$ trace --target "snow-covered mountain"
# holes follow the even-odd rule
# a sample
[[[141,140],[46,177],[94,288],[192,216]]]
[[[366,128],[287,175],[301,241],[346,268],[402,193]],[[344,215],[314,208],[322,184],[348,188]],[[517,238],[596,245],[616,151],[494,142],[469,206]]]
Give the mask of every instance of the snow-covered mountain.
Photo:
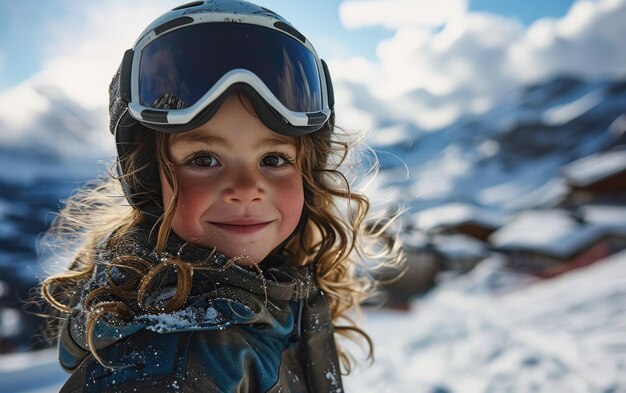
[[[61,201],[86,180],[93,177],[105,167],[104,162],[112,157],[110,145],[111,136],[107,135],[106,118],[103,111],[89,110],[68,98],[60,89],[49,86],[22,85],[11,91],[5,92],[0,97],[0,188],[0,352],[25,347],[40,320],[26,314],[15,314],[11,310],[20,309],[22,305],[19,299],[28,299],[29,289],[37,284],[44,274],[44,270],[37,260],[37,244],[39,236],[50,224],[54,218],[54,214],[62,205]]]
[[[381,154],[383,185],[394,184],[401,190],[398,195],[408,207],[419,209],[449,202],[464,202],[509,211],[551,203],[550,199],[559,195],[561,185],[557,179],[561,166],[582,157],[626,143],[626,81],[600,81],[590,82],[567,76],[560,76],[549,81],[512,92],[508,99],[483,114],[465,116],[450,126],[435,132],[422,132],[410,123],[393,123],[389,120],[380,120],[377,131],[369,140],[379,151],[391,152]]]
[[[100,163],[109,157],[110,147],[103,147],[107,129],[103,127],[106,120],[99,111],[88,110],[68,98],[57,88],[46,86],[38,86],[20,94],[14,94],[15,98],[23,98],[26,102],[21,105],[17,102],[15,107],[9,112],[6,108],[0,114],[0,181],[0,215],[2,219],[0,229],[0,267],[9,265],[20,266],[33,264],[36,236],[48,226],[53,218],[52,212],[58,210],[61,200],[84,181],[97,173]],[[28,112],[21,118],[16,118],[15,112]],[[35,101],[39,110],[33,110]],[[23,86],[19,89],[29,89]]]

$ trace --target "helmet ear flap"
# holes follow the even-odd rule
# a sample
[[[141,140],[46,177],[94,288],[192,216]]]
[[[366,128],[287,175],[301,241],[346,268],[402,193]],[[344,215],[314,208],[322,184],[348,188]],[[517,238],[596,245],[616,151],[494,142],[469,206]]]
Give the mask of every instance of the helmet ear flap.
[[[119,90],[120,98],[128,104],[131,100],[131,78],[132,62],[134,54],[133,49],[129,49],[125,51],[120,68],[120,92]]]
[[[142,211],[149,218],[158,219],[164,211],[153,199],[148,196],[150,190],[158,190],[160,186],[158,167],[154,161],[154,154],[135,155],[138,160],[133,167],[131,176],[129,172],[130,165],[125,161],[134,150],[138,148],[138,134],[148,131],[137,120],[132,117],[128,111],[128,104],[131,100],[131,91],[130,80],[134,51],[130,49],[125,52],[121,63],[109,86],[109,105],[110,131],[115,137],[117,156],[116,172],[124,193],[130,205]],[[131,182],[129,176],[134,177]]]
[[[330,74],[329,69],[326,63],[323,59],[320,59],[322,64],[325,78],[327,94],[328,98],[328,105],[331,110],[334,110],[335,101],[334,94],[334,90],[331,77]]]
[[[109,87],[109,118],[110,122],[109,126],[111,134],[116,135],[118,126],[124,123],[123,117],[128,116],[128,105],[131,100],[131,88],[130,84],[131,76],[132,62],[134,51],[130,49],[125,52],[121,63],[117,71],[113,77]]]
[[[140,210],[150,218],[157,219],[163,214],[163,207],[155,200],[155,196],[160,195],[161,186],[158,163],[156,161],[156,149],[155,136],[145,133],[157,133],[143,126],[126,112],[121,118],[116,131],[115,137],[118,154],[116,167],[118,177],[127,200],[132,206]],[[132,157],[133,163],[128,162]]]

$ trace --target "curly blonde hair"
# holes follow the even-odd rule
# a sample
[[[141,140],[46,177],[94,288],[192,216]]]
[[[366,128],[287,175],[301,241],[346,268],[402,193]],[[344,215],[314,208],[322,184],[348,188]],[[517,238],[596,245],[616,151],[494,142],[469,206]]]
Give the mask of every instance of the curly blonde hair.
[[[49,277],[41,283],[42,297],[53,307],[56,317],[49,320],[50,331],[53,336],[58,333],[59,325],[78,305],[88,312],[87,329],[88,344],[92,344],[95,324],[100,317],[107,315],[126,320],[132,319],[133,313],[126,302],[134,301],[147,313],[171,312],[185,305],[191,283],[190,264],[170,259],[167,263],[176,265],[179,286],[173,299],[161,309],[151,309],[142,301],[147,289],[154,285],[153,280],[164,266],[155,265],[134,256],[117,258],[110,263],[132,273],[122,286],[117,284],[107,275],[109,285],[92,290],[79,305],[82,289],[94,270],[96,247],[104,242],[111,249],[137,225],[151,222],[158,252],[164,249],[170,232],[179,190],[174,170],[166,149],[170,135],[143,128],[138,134],[136,143],[129,153],[118,159],[125,175],[119,177],[114,175],[83,188],[68,201],[55,220],[47,236],[49,245],[74,243],[72,263],[67,271]],[[388,243],[388,236],[382,236],[396,215],[385,214],[371,215],[368,197],[353,190],[346,174],[349,153],[355,144],[348,133],[339,134],[334,127],[334,114],[321,130],[296,138],[296,165],[302,174],[305,198],[302,225],[279,251],[300,266],[314,266],[317,284],[327,295],[336,333],[356,341],[364,340],[368,348],[368,358],[373,359],[373,344],[369,337],[348,314],[348,310],[359,309],[360,302],[375,289],[375,281],[358,265],[378,260],[379,264],[399,264],[403,258],[399,242]],[[173,190],[174,200],[156,221],[140,209],[128,206],[120,186],[124,183],[146,201],[163,209],[160,185],[143,181],[142,171],[153,170],[153,165],[159,165]],[[345,372],[350,373],[355,359],[338,345],[338,352]],[[93,345],[89,345],[90,351],[103,364]],[[145,162],[145,156],[155,157],[156,162]]]

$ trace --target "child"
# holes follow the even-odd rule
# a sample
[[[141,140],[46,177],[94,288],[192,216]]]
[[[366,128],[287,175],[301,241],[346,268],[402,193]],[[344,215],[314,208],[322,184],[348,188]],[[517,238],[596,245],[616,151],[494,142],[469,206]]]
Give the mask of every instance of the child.
[[[126,53],[110,87],[110,125],[118,149],[117,174],[98,186],[87,188],[70,200],[55,222],[52,234],[67,248],[67,241],[78,242],[69,271],[46,279],[42,285],[43,296],[60,313],[60,363],[72,374],[61,392],[342,392],[340,358],[348,373],[351,367],[346,353],[336,346],[333,333],[370,339],[345,314],[360,302],[371,282],[355,275],[355,253],[370,259],[398,259],[398,250],[381,243],[370,256],[365,243],[379,235],[364,231],[369,205],[365,196],[352,191],[340,169],[349,147],[334,131],[333,92],[328,68],[304,36],[277,14],[245,1],[199,1],[178,7],[153,22]],[[341,317],[349,323],[345,327],[336,324]],[[121,204],[116,192],[130,202]]]

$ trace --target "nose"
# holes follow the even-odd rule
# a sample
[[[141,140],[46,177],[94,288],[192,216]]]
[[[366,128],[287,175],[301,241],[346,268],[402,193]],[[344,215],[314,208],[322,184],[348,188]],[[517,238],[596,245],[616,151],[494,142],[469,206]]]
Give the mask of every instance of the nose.
[[[223,198],[225,203],[233,203],[246,205],[263,200],[265,196],[265,192],[262,184],[262,180],[259,175],[254,169],[241,167],[233,170],[231,175],[231,179],[223,191]]]

